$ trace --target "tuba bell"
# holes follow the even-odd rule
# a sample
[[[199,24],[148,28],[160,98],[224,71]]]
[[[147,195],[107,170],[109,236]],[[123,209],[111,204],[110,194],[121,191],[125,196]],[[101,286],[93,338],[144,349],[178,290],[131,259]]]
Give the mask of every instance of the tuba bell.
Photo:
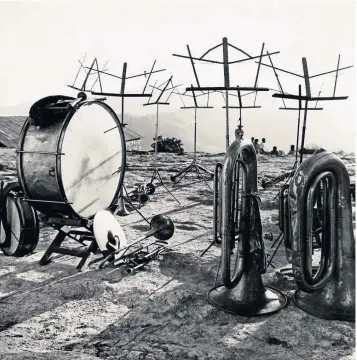
[[[258,195],[257,164],[256,153],[252,142],[237,138],[227,150],[222,166],[217,166],[215,173],[215,189],[219,190],[216,195],[218,204],[214,204],[214,234],[221,242],[222,285],[215,287],[208,292],[207,299],[210,304],[224,311],[245,316],[253,316],[264,315],[276,312],[283,308],[287,302],[286,296],[278,290],[263,285],[261,274],[266,273],[266,258],[262,233],[262,225],[260,215],[260,200]],[[235,253],[235,265],[232,275],[231,270],[231,256],[236,239],[238,244]],[[218,173],[221,168],[220,175]]]
[[[355,258],[351,200],[350,193],[350,179],[346,168],[342,161],[335,155],[321,149],[304,161],[299,167],[290,185],[288,194],[291,231],[292,253],[292,262],[294,277],[299,288],[295,293],[293,297],[295,304],[304,311],[317,317],[334,320],[355,321]],[[321,206],[322,211],[321,222],[321,254],[319,266],[315,274],[312,270],[313,239],[314,233],[314,211],[317,205]]]

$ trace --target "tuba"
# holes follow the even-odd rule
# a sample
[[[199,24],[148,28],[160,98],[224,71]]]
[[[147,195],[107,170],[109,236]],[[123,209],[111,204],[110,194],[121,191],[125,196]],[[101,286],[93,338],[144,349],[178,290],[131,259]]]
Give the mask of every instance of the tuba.
[[[335,155],[321,149],[302,163],[299,167],[290,185],[288,194],[289,200],[289,212],[291,228],[292,256],[292,262],[294,277],[299,288],[295,293],[293,298],[296,305],[307,313],[324,319],[354,321],[355,317],[355,260],[350,183],[348,172],[342,161]],[[322,209],[321,224],[321,257],[317,271],[312,271],[313,238],[314,234],[314,218],[313,214],[316,205],[320,205]]]
[[[266,258],[262,233],[262,225],[260,215],[260,200],[258,195],[257,168],[257,161],[255,149],[249,140],[236,139],[227,150],[222,166],[216,166],[214,185],[218,192],[215,196],[216,200],[214,206],[214,236],[221,241],[221,257],[223,285],[215,287],[208,292],[207,299],[210,304],[224,311],[245,316],[255,316],[268,314],[279,311],[286,305],[287,299],[285,295],[276,289],[263,286],[261,274],[266,273]],[[238,244],[235,253],[235,265],[232,273],[231,269],[231,255],[236,239]],[[218,173],[221,168],[220,175]]]

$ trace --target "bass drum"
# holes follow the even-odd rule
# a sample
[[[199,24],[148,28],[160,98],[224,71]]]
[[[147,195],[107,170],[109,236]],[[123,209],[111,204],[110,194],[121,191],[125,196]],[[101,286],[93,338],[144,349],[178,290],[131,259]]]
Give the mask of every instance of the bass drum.
[[[17,155],[17,169],[19,181],[27,199],[37,210],[48,216],[64,216],[69,218],[86,219],[92,218],[98,211],[112,207],[115,203],[124,178],[126,155],[125,141],[122,126],[115,112],[106,104],[99,100],[83,100],[70,98],[62,96],[52,96],[40,100],[31,107],[29,117],[22,128]]]
[[[26,202],[21,200],[21,189],[19,183],[15,182],[5,186],[2,195],[1,203],[0,246],[4,254],[10,256],[24,256],[33,252],[38,244],[39,236],[39,221],[36,211]]]

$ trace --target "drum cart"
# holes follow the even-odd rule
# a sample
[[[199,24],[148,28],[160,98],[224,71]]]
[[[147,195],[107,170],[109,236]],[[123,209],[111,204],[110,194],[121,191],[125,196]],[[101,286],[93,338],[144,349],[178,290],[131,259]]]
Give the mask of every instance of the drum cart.
[[[78,99],[61,96],[52,96],[41,99],[30,108],[30,116],[26,121],[22,129],[17,154],[17,170],[19,182],[23,193],[20,200],[45,216],[44,223],[58,231],[54,239],[40,260],[40,265],[47,265],[52,259],[54,254],[72,255],[81,259],[76,269],[82,270],[89,265],[92,256],[99,248],[93,232],[93,219],[96,213],[104,208],[113,209],[114,203],[123,183],[125,169],[123,165],[116,171],[118,164],[125,164],[125,141],[121,123],[113,110],[100,99],[87,100],[86,93],[78,93]],[[75,131],[86,125],[88,117],[97,121],[97,127],[93,126],[89,127],[88,136],[99,143],[95,146],[87,146],[76,159],[65,154],[76,149]],[[81,248],[66,247],[62,245],[66,240],[71,240],[81,244]],[[118,132],[112,131],[107,135],[107,129],[114,125]],[[109,192],[113,191],[113,197],[105,195]],[[107,144],[115,144],[116,148],[107,146]],[[72,131],[67,132],[72,123]],[[103,192],[103,183],[107,187]],[[67,146],[67,150],[63,150],[63,146]],[[100,122],[96,120],[101,116]]]
[[[45,266],[52,260],[53,254],[62,254],[82,258],[77,266],[78,271],[86,268],[91,260],[93,255],[97,252],[98,246],[93,233],[93,223],[91,220],[83,219],[75,219],[50,217],[45,220],[45,224],[49,225],[59,232],[58,233],[40,260],[40,265]],[[61,247],[63,243],[67,238],[72,240],[80,244],[86,248],[83,249]],[[89,242],[88,246],[85,242]]]

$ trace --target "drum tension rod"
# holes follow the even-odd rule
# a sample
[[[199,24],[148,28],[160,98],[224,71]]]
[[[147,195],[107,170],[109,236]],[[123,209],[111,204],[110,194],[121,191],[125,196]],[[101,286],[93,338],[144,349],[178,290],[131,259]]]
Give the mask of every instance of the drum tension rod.
[[[56,201],[44,200],[28,199],[24,198],[20,198],[20,200],[27,202],[31,202],[48,203],[59,204],[70,205],[74,203],[70,202],[64,201],[66,202],[60,201]]]
[[[20,150],[16,150],[16,153],[29,153],[38,154],[55,155],[65,155],[65,153],[52,152],[38,151],[30,151]]]

